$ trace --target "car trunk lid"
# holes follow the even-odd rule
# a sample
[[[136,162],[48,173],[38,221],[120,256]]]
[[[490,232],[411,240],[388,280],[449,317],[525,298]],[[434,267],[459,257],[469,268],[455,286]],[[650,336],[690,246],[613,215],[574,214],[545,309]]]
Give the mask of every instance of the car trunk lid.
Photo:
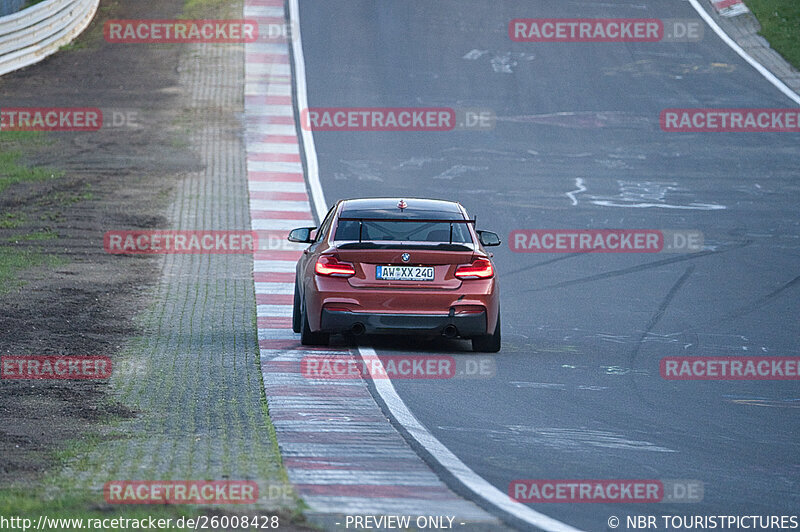
[[[352,263],[356,270],[356,275],[347,280],[353,288],[420,289],[458,289],[462,282],[453,275],[458,265],[471,263],[475,253],[472,244],[442,244],[431,246],[409,244],[405,245],[394,242],[390,244],[364,243],[339,246],[335,253],[341,261]],[[433,267],[433,280],[418,281],[414,280],[386,280],[377,278],[377,268],[386,266],[416,267]]]

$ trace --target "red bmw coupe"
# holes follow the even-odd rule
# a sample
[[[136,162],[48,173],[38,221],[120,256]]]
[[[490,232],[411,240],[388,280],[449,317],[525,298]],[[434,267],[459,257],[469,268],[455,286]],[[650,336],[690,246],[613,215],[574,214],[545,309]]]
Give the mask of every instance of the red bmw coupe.
[[[427,199],[364,198],[339,201],[331,208],[318,228],[300,228],[291,230],[289,241],[310,244],[297,263],[294,296],[293,329],[300,334],[303,345],[326,345],[331,333],[354,334],[416,334],[471,339],[473,351],[498,352],[501,346],[501,333],[498,284],[490,254],[484,248],[501,244],[498,235],[488,231],[478,231],[464,208],[457,202]]]

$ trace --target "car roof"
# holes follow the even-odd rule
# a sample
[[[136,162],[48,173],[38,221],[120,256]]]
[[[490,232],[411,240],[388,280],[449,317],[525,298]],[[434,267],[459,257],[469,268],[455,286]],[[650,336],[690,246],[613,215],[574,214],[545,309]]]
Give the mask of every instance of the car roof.
[[[343,200],[340,217],[350,217],[357,218],[361,217],[378,218],[439,218],[449,220],[464,219],[461,205],[457,202],[437,199],[409,198],[360,198]],[[405,201],[406,207],[399,209],[400,200]]]

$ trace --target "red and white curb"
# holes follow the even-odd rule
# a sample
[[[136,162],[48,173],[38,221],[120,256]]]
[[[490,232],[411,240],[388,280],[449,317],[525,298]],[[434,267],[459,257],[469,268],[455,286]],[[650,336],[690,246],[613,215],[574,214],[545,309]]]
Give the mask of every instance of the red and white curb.
[[[254,254],[254,277],[256,293],[258,332],[265,391],[280,448],[290,481],[313,513],[326,514],[442,515],[456,517],[454,524],[477,522],[490,525],[498,521],[473,503],[456,496],[418,456],[384,416],[363,380],[341,381],[307,379],[300,373],[300,361],[305,354],[356,358],[347,348],[314,349],[303,347],[291,327],[295,265],[305,246],[288,243],[285,236],[291,228],[316,225],[306,189],[294,116],[289,49],[287,42],[261,41],[245,45],[245,108],[248,179],[252,229],[259,234],[259,249]],[[266,35],[268,26],[285,23],[283,0],[245,0],[244,17],[259,22],[259,35]]]
[[[710,0],[712,5],[721,16],[728,17],[732,17],[747,13],[749,13],[749,10],[742,0]]]

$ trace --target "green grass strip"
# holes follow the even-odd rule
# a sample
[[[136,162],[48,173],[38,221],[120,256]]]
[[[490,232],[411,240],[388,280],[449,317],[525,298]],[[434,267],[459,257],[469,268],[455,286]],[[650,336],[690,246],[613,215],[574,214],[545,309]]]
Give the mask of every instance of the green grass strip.
[[[769,42],[771,46],[796,68],[800,68],[800,0],[746,0],[746,4],[756,17],[761,25],[762,29],[759,33]]]

